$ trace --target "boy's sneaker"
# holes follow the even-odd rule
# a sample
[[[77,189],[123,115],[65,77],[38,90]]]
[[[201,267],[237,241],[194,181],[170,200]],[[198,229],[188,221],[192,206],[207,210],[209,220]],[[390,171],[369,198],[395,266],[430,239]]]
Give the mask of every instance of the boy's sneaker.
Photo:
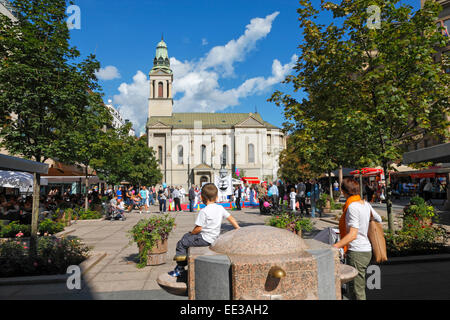
[[[170,276],[175,277],[179,277],[183,275],[181,274],[185,272],[185,271],[184,267],[176,266],[174,270],[168,273]]]

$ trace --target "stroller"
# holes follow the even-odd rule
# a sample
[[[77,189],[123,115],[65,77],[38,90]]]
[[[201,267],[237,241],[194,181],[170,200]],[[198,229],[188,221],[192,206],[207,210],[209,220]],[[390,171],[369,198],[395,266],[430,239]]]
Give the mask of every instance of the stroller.
[[[272,198],[266,195],[261,199],[260,200],[260,212],[261,214],[270,215],[275,214],[277,211],[275,207],[274,208],[273,200]],[[268,206],[264,206],[267,202],[270,205]]]
[[[111,204],[107,204],[106,206],[105,204],[106,210],[106,219],[111,221],[112,222],[116,220],[125,221],[126,219],[121,212],[122,211],[112,206]]]
[[[319,232],[313,239],[327,244],[332,245],[338,242],[340,239],[339,229],[329,227]],[[343,249],[339,249],[340,255],[341,264],[345,262],[344,257],[344,253]]]

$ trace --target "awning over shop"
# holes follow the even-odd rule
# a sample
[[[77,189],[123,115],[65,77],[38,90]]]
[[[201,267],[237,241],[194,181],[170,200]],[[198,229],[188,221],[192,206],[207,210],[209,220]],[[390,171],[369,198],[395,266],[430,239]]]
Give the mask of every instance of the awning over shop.
[[[33,178],[34,180],[33,174],[26,172],[10,171],[6,171],[0,170],[0,187],[18,189],[22,192],[33,192]],[[48,180],[41,177],[40,180],[40,186],[44,186],[48,185]]]
[[[410,176],[411,178],[415,178],[419,179],[424,178],[433,178],[441,176],[444,176],[450,173],[450,167],[433,167],[423,170],[406,171],[402,172],[391,172],[391,176],[401,177],[404,176]]]
[[[69,183],[80,182],[85,183],[86,177],[84,176],[45,176],[45,179],[47,179],[49,183],[54,184],[65,183]],[[88,180],[90,184],[96,184],[100,182],[100,179],[96,176],[90,176]]]
[[[242,181],[247,184],[260,184],[261,180],[260,182],[259,178],[255,177],[244,177],[240,179],[242,180]]]
[[[354,175],[358,175],[358,177],[361,173],[364,177],[375,176],[382,174],[383,174],[384,171],[382,169],[372,168],[363,168],[363,169],[350,172],[350,174]]]
[[[33,173],[48,174],[48,165],[46,164],[28,160],[20,158],[0,154],[0,170],[11,171],[16,171]]]
[[[403,163],[406,164],[425,162],[446,163],[450,163],[450,143],[446,143],[422,149],[405,153],[403,156]]]

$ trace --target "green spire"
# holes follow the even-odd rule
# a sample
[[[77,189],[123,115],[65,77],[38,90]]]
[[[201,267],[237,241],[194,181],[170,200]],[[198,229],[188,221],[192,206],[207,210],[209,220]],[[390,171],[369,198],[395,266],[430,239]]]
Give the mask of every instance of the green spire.
[[[157,46],[156,53],[154,61],[154,65],[152,71],[158,69],[163,69],[168,72],[173,73],[172,72],[170,68],[170,62],[168,54],[168,50],[167,45],[164,41],[163,34],[161,40],[158,44]]]

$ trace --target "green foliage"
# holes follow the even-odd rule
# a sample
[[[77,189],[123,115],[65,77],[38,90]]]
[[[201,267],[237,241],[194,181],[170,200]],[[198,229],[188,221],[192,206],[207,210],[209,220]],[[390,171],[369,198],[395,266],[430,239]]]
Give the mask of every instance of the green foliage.
[[[39,223],[38,230],[42,235],[53,235],[63,231],[65,226],[63,223],[59,222],[55,222],[49,219],[45,219]]]
[[[328,201],[329,201],[331,205],[331,201],[333,200],[330,200],[330,195],[326,193],[321,193],[319,198],[316,202],[316,206],[320,209],[322,209],[326,207]]]
[[[175,218],[171,217],[168,214],[163,216],[154,216],[148,219],[142,219],[129,231],[130,243],[134,242],[140,247],[138,268],[144,268],[147,264],[148,252],[156,245],[156,241],[161,240],[167,240],[170,233],[175,226]]]
[[[82,209],[81,209],[75,214],[76,220],[94,220],[101,219],[103,216],[103,214],[97,211],[88,210]]]
[[[135,185],[154,185],[161,181],[162,175],[153,149],[148,147],[146,136],[139,138],[129,136],[129,131],[132,124],[128,124],[117,130],[108,130],[108,135],[107,140],[109,144],[107,149],[106,158],[107,160],[105,164],[97,169],[98,176],[109,183],[117,185],[124,181],[128,182]]]
[[[357,167],[381,165],[386,171],[390,164],[402,158],[403,145],[409,143],[418,134],[447,137],[449,121],[443,115],[450,111],[448,88],[450,84],[450,75],[444,72],[450,65],[445,56],[439,63],[433,60],[437,48],[446,46],[449,39],[436,30],[435,22],[442,7],[436,1],[426,1],[423,9],[413,12],[411,6],[399,3],[399,0],[342,0],[339,5],[321,1],[321,10],[313,6],[313,1],[301,0],[298,11],[303,40],[299,47],[301,51],[295,68],[296,74],[287,77],[285,83],[290,83],[296,92],[300,90],[305,91],[305,98],[299,101],[289,94],[275,92],[270,100],[283,108],[287,121],[285,128],[293,140],[302,163],[308,163],[312,171],[325,172],[336,169],[338,165]],[[375,3],[381,10],[381,29],[369,29],[366,23],[369,17],[366,9]],[[390,229],[393,225],[390,202],[390,187],[388,179],[386,187],[387,204]],[[335,20],[324,26],[321,14],[331,14]]]
[[[292,232],[306,231],[307,232],[312,231],[313,227],[311,220],[297,216],[291,213],[287,212],[279,215],[273,215],[267,220],[266,224],[274,227],[288,230]]]
[[[404,207],[403,222],[403,228],[393,234],[386,234],[388,252],[392,256],[419,254],[429,254],[442,252],[445,248],[447,240],[447,233],[445,229],[436,225],[438,221],[435,215],[434,208],[427,205],[423,199],[419,197],[413,197],[409,206]]]
[[[0,277],[14,277],[23,276],[46,275],[65,274],[69,266],[74,265],[78,265],[89,257],[90,248],[84,245],[77,238],[69,239],[60,239],[52,237],[42,237],[38,238],[37,255],[30,254],[28,244],[24,241],[17,240],[0,243],[0,264],[3,268],[0,268]]]
[[[7,225],[2,227],[0,231],[0,238],[16,238],[16,237],[19,233],[23,233],[23,237],[29,237],[31,233],[31,226],[29,225],[23,225],[16,221],[14,221]]]

